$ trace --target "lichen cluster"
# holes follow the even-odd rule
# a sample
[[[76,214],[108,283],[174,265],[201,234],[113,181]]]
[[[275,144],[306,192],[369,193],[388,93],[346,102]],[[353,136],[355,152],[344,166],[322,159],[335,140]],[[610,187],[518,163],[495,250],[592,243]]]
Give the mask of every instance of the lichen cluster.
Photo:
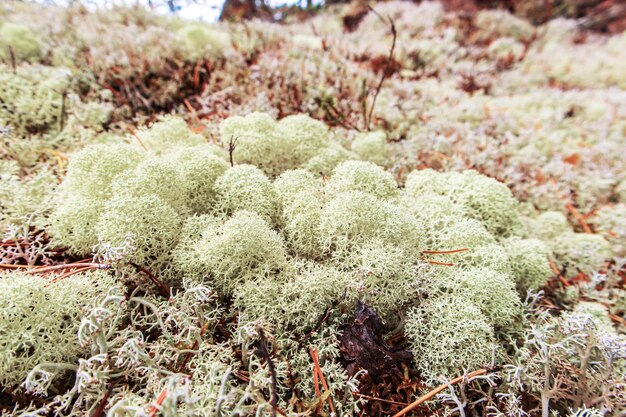
[[[0,355],[0,413],[4,416],[107,416],[392,415],[436,385],[448,384],[427,406],[436,415],[519,417],[621,415],[626,408],[626,359],[624,278],[626,177],[621,156],[626,152],[625,36],[591,33],[574,20],[556,19],[537,26],[504,10],[454,11],[439,3],[387,1],[359,10],[359,4],[326,6],[294,17],[287,8],[271,16],[284,22],[202,23],[156,15],[138,7],[90,12],[78,6],[62,8],[15,2],[0,3]]]

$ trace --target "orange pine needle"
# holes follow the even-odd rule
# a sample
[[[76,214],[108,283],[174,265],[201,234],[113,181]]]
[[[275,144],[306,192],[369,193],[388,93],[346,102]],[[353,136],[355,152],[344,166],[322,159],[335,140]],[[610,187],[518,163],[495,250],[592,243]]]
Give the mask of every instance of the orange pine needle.
[[[586,233],[592,234],[593,232],[589,226],[586,222],[585,219],[570,202],[566,206],[566,207],[578,221],[581,226],[585,232]]]
[[[436,261],[428,261],[428,263],[436,265],[449,266],[455,266],[455,264],[451,263],[442,262]]]
[[[320,367],[319,362],[318,354],[316,349],[310,347],[310,353],[312,358],[314,362],[314,382],[318,377],[321,382],[322,386],[326,392],[330,392],[327,384]],[[331,396],[329,393],[328,400],[329,406],[332,414],[335,414],[335,411]],[[319,392],[319,387],[317,387],[317,392]],[[317,386],[317,381],[316,384]]]
[[[470,373],[456,378],[449,382],[449,384],[443,384],[439,386],[410,404],[392,417],[401,417],[405,415],[416,408],[421,404],[429,400],[439,393],[443,391],[448,388],[448,385],[453,385],[458,383],[462,381],[466,378],[469,379],[487,373],[487,369],[481,369]]]
[[[471,248],[460,248],[462,249],[445,250],[441,250],[437,251],[433,250],[428,250],[421,252],[424,254],[449,254],[462,252],[471,250],[469,249]]]
[[[167,389],[164,388],[163,390],[158,397],[155,403],[151,408],[150,412],[148,416],[150,417],[154,417],[157,415],[158,411],[158,407],[162,404],[166,397],[167,393]]]

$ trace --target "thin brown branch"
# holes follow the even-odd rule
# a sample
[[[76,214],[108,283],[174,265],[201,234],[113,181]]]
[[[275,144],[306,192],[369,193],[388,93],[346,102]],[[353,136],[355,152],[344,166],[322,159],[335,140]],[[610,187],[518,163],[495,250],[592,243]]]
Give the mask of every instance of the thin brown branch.
[[[150,271],[146,268],[134,263],[130,264],[139,271],[143,273],[150,279],[152,283],[156,285],[159,290],[161,296],[169,299],[171,295],[170,290],[165,284],[161,281]]]
[[[396,45],[397,37],[397,32],[395,24],[392,18],[387,15],[387,19],[386,19],[370,6],[367,8],[384,22],[389,22],[391,32],[393,37],[392,39],[392,43],[387,60],[385,67],[382,73],[378,84],[375,90],[372,101],[367,120],[365,120],[366,126],[366,130],[370,131],[370,127],[376,102],[381,89],[391,67],[391,63],[393,62],[393,58]]]

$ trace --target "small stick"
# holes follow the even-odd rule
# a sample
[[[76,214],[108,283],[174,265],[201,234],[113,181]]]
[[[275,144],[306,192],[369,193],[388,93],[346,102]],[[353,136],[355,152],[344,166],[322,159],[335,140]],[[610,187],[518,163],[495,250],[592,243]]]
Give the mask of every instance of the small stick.
[[[471,250],[469,249],[471,248],[460,248],[462,249],[444,250],[436,251],[432,250],[428,250],[421,252],[424,254],[449,254],[462,252]]]
[[[25,269],[32,268],[26,265],[22,265],[4,264],[0,264],[0,268],[13,269]]]
[[[15,74],[16,72],[16,58],[14,52],[14,51],[11,45],[8,45],[8,49],[11,62],[12,69]]]
[[[421,404],[427,401],[446,389],[447,389],[449,385],[453,385],[458,383],[462,381],[466,378],[468,379],[487,373],[487,369],[481,369],[472,372],[466,375],[460,376],[454,379],[447,384],[443,384],[432,390],[415,401],[410,404],[392,417],[402,417],[416,408]]]
[[[397,32],[394,21],[388,15],[387,19],[390,25],[390,29],[393,36],[392,44],[389,53],[387,60],[386,65],[383,71],[379,82],[376,88],[372,101],[367,120],[365,120],[366,126],[366,130],[370,131],[370,126],[376,102],[378,96],[389,71],[393,57],[396,44],[397,36]],[[368,9],[374,13],[377,16],[384,22],[386,21],[379,13],[375,11],[372,7],[368,6]]]
[[[106,407],[107,403],[107,401],[112,392],[112,387],[110,383],[109,386],[101,401],[99,405],[92,415],[92,417],[100,417],[104,411]]]
[[[145,268],[135,263],[131,263],[135,268],[146,275],[159,289],[162,296],[169,299],[171,295],[169,288],[155,276],[152,272]]]
[[[374,397],[358,393],[359,392],[353,392],[352,394],[366,399],[378,401],[392,404],[397,405],[408,406],[408,404],[380,398],[376,397]]]
[[[234,162],[233,155],[237,145],[237,138],[231,137],[229,141],[228,146],[229,159],[231,167],[235,166],[234,165]]]

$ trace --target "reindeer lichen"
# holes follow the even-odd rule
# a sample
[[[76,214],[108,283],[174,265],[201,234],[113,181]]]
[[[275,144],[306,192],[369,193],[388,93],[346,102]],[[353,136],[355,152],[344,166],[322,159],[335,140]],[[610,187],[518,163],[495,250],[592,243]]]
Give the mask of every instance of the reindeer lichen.
[[[34,62],[40,59],[42,54],[42,49],[41,44],[35,33],[25,25],[9,22],[0,25],[0,57],[6,60],[10,60],[11,52],[17,61],[25,61]]]
[[[0,277],[0,318],[3,330],[0,334],[0,347],[3,353],[0,362],[0,383],[5,387],[14,389],[21,384],[32,369],[39,366],[54,374],[63,374],[63,366],[73,367],[80,356],[87,352],[79,344],[77,333],[85,308],[90,306],[94,298],[115,284],[107,273],[99,272],[75,275],[50,284],[50,279],[16,272],[1,272]]]
[[[392,174],[391,174],[380,167],[370,162],[358,161],[347,161],[338,165],[333,172],[330,181],[331,188],[336,192],[357,191],[361,191],[369,193],[381,199],[389,199],[397,195],[397,184]]]

